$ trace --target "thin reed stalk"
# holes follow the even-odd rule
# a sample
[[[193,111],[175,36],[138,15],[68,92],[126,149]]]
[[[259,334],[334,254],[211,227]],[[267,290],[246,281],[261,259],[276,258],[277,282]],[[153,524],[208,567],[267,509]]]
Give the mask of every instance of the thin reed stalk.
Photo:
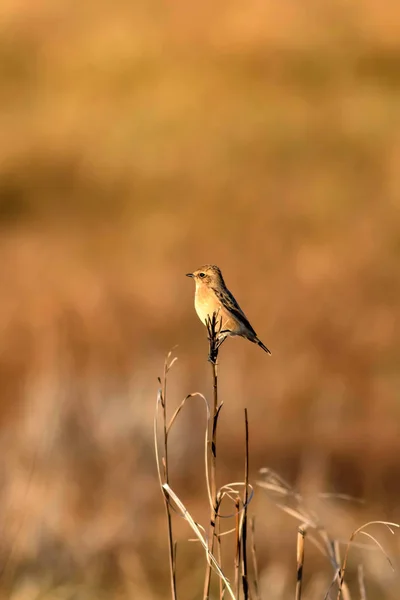
[[[248,600],[249,592],[248,577],[247,554],[247,513],[249,497],[248,493],[249,485],[249,433],[247,408],[244,409],[245,422],[245,474],[244,481],[243,504],[243,511],[241,532],[242,554],[242,584],[244,595],[244,599]]]
[[[219,348],[224,340],[219,335],[221,328],[221,320],[218,320],[218,313],[214,312],[212,316],[207,319],[207,325],[209,344],[209,355],[208,359],[211,365],[212,373],[213,397],[212,424],[212,430],[210,460],[210,491],[212,504],[210,508],[210,521],[208,539],[208,544],[209,554],[213,554],[218,501],[217,496],[216,457],[217,427],[219,412],[222,405],[218,406],[218,373],[217,364]],[[211,572],[211,563],[207,559],[203,596],[203,600],[208,600],[210,592]]]
[[[239,600],[240,592],[240,569],[241,547],[241,535],[240,537],[241,529],[240,506],[240,499],[238,496],[235,501],[235,550],[234,569],[235,589],[235,593],[237,600]]]

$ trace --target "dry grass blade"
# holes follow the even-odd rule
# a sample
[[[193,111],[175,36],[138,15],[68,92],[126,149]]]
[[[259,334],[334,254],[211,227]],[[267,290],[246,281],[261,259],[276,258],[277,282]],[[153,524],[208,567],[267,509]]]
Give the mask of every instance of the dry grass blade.
[[[394,535],[395,531],[391,528],[400,528],[400,524],[392,522],[380,520],[374,520],[364,524],[357,529],[353,532],[352,537],[353,538],[360,532],[367,527],[368,527],[375,524],[383,525],[387,527],[390,532]]]
[[[210,411],[208,403],[204,395],[198,392],[194,392],[186,396],[174,413],[165,429],[166,441],[168,441],[168,435],[179,414],[185,405],[188,399],[197,397],[201,398],[204,402],[206,410],[205,444],[206,451],[205,460],[205,465],[207,484],[207,488],[210,501],[211,503],[211,499],[208,482],[208,462],[207,457],[208,435],[208,425],[210,417]],[[162,488],[163,482],[163,478],[160,463],[163,463],[163,468],[165,471],[165,456],[160,460],[158,445],[159,434],[158,429],[159,407],[162,406],[163,410],[166,409],[165,402],[162,401],[162,390],[160,389],[157,396],[156,407],[154,422],[154,434],[155,452],[157,471],[160,485]]]
[[[208,447],[209,443],[208,434],[208,426],[210,418],[210,410],[208,402],[204,395],[198,392],[195,392],[187,395],[175,411],[170,420],[166,428],[165,433],[167,438],[172,427],[181,411],[189,398],[200,397],[204,402],[206,409],[205,445],[205,454],[204,458],[205,462],[205,466],[206,484],[210,507],[213,507],[213,503],[211,494],[208,470]],[[154,421],[154,431],[155,449],[157,469],[158,472],[160,485],[162,485],[162,480],[160,476],[158,444],[157,442],[158,438],[158,429],[157,425],[158,421],[158,408],[160,404],[164,408],[161,391],[160,389],[157,398],[155,418]]]
[[[220,538],[225,537],[235,532],[236,531],[236,527],[235,527],[233,528],[232,528],[219,534],[219,536]]]
[[[359,531],[360,535],[364,535],[373,540],[375,544],[376,544],[383,554],[388,562],[393,571],[394,571],[393,563],[381,544],[376,538],[367,532],[363,531]]]
[[[301,495],[296,492],[286,481],[270,469],[263,468],[259,471],[266,479],[256,481],[257,486],[263,489],[267,492],[272,492],[280,497],[278,502],[274,496],[272,499],[277,507],[284,512],[292,516],[302,523],[307,524],[310,528],[316,529],[322,527],[315,514],[307,509]],[[281,502],[281,497],[285,498],[285,503]],[[294,506],[288,506],[289,501]]]
[[[271,492],[281,498],[277,501],[274,495],[271,498],[280,509],[287,512],[302,522],[306,521],[311,527],[316,528],[319,524],[315,514],[306,508],[305,503],[301,495],[294,490],[285,480],[276,473],[270,469],[262,468],[259,472],[265,479],[256,481],[257,485],[268,493]],[[283,498],[286,500],[284,505],[281,500]],[[289,501],[293,506],[288,506]]]
[[[290,484],[286,480],[273,470],[269,468],[264,467],[259,470],[260,475],[264,477],[263,481],[259,482],[260,486],[271,487],[272,490],[274,488],[278,491],[284,494],[285,492],[289,495],[294,496],[298,496],[300,499],[300,495],[296,493]]]
[[[157,396],[156,407],[154,421],[154,437],[155,453],[157,472],[160,485],[162,488],[163,480],[162,473],[160,463],[160,459],[158,445],[158,418],[159,408],[160,404],[163,408],[163,403],[161,389],[159,389]]]
[[[168,484],[164,484],[162,487],[166,496],[172,499],[183,517],[188,523],[203,547],[206,553],[208,563],[212,566],[219,577],[223,580],[225,587],[233,600],[237,600],[237,599],[230,585],[229,581],[224,574],[217,560],[213,554],[209,552],[207,541],[201,532],[200,528],[182,502]]]
[[[336,500],[341,500],[355,503],[360,504],[365,504],[365,500],[361,498],[357,498],[353,496],[347,494],[339,493],[332,493],[325,492],[318,494],[318,497],[322,499],[331,500],[331,499]]]
[[[317,527],[315,521],[308,519],[307,520],[307,516],[298,511],[281,504],[276,504],[276,506],[286,513],[293,517],[299,521],[302,521],[308,526],[316,529]]]
[[[166,432],[168,437],[168,434],[174,423],[179,414],[183,408],[187,400],[194,397],[199,397],[203,399],[205,403],[207,411],[207,422],[209,419],[209,406],[207,401],[204,395],[198,392],[193,392],[195,393],[188,394],[181,403],[175,411],[170,420],[167,426]]]
[[[178,359],[178,357],[175,357],[166,367],[166,373],[167,375],[169,371],[170,371],[172,367]]]

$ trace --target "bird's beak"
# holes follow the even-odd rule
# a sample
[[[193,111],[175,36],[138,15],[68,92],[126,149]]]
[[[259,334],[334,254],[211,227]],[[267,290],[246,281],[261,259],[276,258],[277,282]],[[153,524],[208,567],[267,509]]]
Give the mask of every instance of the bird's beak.
[[[189,277],[193,278],[194,276],[194,274],[192,273],[187,273],[186,276]]]

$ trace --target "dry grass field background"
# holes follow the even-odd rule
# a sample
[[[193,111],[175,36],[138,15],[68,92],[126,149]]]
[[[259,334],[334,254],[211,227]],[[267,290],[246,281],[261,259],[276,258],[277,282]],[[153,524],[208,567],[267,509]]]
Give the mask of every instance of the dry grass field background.
[[[249,408],[251,482],[263,465],[275,469],[316,505],[331,534],[346,542],[354,528],[371,518],[400,521],[400,7],[394,2],[297,0],[234,2],[87,2],[3,0],[0,9],[0,341],[1,555],[0,597],[16,600],[53,599],[155,600],[169,597],[167,541],[162,501],[155,470],[152,427],[158,382],[166,352],[175,345],[179,359],[170,376],[169,401],[174,408],[189,391],[211,395],[206,334],[193,310],[193,283],[183,275],[204,263],[215,262],[273,356],[242,340],[227,341],[220,354],[220,396],[224,401],[219,434],[220,480],[233,481],[243,472],[243,407]],[[283,514],[258,489],[249,511],[257,516],[257,540],[263,596],[267,600],[294,599],[296,521]],[[171,479],[200,522],[206,522],[205,490],[201,475],[204,412],[199,403],[189,404],[171,438]],[[356,563],[364,561],[368,600],[399,598],[400,536],[374,530],[394,561],[394,573],[378,551],[354,550],[348,581],[357,599]],[[201,598],[204,557],[198,546],[185,541],[191,532],[177,517],[179,594],[182,599]],[[304,598],[322,600],[332,578],[330,566],[311,547],[306,550]],[[340,492],[364,499],[366,503],[318,502],[318,492]]]

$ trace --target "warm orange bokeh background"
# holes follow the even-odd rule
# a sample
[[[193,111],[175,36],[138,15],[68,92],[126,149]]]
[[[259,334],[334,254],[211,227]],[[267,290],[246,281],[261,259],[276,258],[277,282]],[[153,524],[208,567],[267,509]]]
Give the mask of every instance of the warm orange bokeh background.
[[[215,262],[273,356],[240,339],[226,342],[220,356],[220,394],[225,403],[221,416],[219,458],[221,481],[241,478],[243,454],[243,407],[249,408],[252,481],[264,464],[274,468],[313,500],[319,491],[344,492],[366,499],[366,505],[330,505],[323,508],[328,528],[344,541],[367,518],[400,520],[400,371],[400,277],[400,11],[396,3],[313,1],[199,3],[3,1],[0,11],[0,227],[0,343],[1,433],[2,597],[23,600],[42,598],[168,598],[167,550],[162,501],[156,482],[152,430],[157,384],[166,352],[176,344],[179,360],[171,374],[169,403],[174,407],[186,393],[197,390],[211,396],[206,335],[193,310],[193,282],[183,276],[204,262]],[[257,541],[265,599],[284,600],[294,598],[296,522],[279,511],[258,491],[251,510],[257,515]],[[171,439],[172,481],[198,519],[206,521],[201,465],[204,416],[201,405],[193,402],[176,426]],[[178,580],[182,598],[201,596],[204,559],[199,549],[185,542],[189,530],[179,521]],[[400,579],[377,552],[354,552],[365,561],[368,600],[398,598]],[[306,599],[322,599],[331,579],[330,567],[317,556],[306,564]],[[400,541],[374,529],[396,563]],[[356,589],[354,570],[348,582]]]

